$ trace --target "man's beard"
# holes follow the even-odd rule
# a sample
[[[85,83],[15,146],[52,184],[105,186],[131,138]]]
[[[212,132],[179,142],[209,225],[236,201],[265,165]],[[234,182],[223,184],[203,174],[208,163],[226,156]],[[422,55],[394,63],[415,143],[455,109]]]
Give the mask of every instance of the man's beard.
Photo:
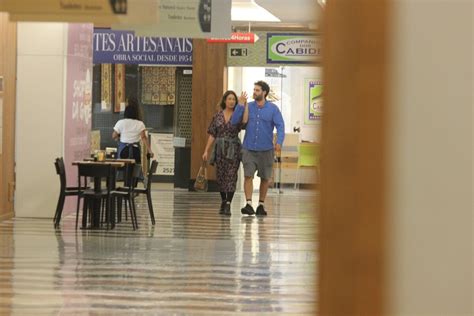
[[[262,101],[264,99],[262,95],[256,96],[258,95],[254,95],[254,100],[258,101]]]

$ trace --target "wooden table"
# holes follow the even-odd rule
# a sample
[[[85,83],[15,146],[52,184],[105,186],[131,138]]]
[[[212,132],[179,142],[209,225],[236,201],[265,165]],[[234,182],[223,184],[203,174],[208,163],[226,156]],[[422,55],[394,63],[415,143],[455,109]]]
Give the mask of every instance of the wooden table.
[[[135,160],[133,159],[124,159],[120,158],[116,159],[105,159],[105,161],[97,161],[93,159],[95,158],[86,158],[82,161],[78,161],[78,163],[83,162],[87,162],[106,163],[121,163],[125,164],[121,166],[123,166],[126,164],[135,164]]]
[[[75,161],[71,164],[76,166],[83,165],[109,165],[115,170],[112,173],[111,186],[111,190],[114,190],[116,187],[116,172],[115,172],[118,168],[122,168],[128,165],[136,163],[134,159],[107,159],[104,161],[96,161],[92,158],[87,158],[81,161]],[[100,228],[100,200],[98,203],[94,201],[91,222],[91,228]],[[110,210],[111,218],[108,219],[113,229],[115,225],[115,204],[113,199],[110,204]],[[101,191],[101,178],[94,178],[94,189],[97,193]],[[85,228],[87,224],[87,217],[83,216],[82,226]]]

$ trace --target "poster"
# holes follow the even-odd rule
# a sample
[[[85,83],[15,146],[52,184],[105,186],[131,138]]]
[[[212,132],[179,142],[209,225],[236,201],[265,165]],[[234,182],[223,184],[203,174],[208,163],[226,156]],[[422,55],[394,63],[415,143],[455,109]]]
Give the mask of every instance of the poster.
[[[123,64],[115,64],[115,97],[114,112],[119,113],[117,112],[121,112],[122,106],[125,107],[125,93],[126,95],[125,86],[125,65]]]
[[[64,154],[68,185],[74,187],[77,183],[77,167],[71,165],[74,160],[82,160],[90,155],[91,119],[92,89],[92,44],[93,24],[68,24],[68,34],[66,80],[66,91],[64,143]],[[69,209],[74,208],[74,198],[66,201],[66,205]]]
[[[90,151],[91,153],[97,151],[95,150],[100,150],[100,138],[100,130],[92,130],[91,133],[91,144]]]
[[[321,119],[323,112],[323,90],[322,81],[318,79],[306,79],[304,84],[305,90],[306,109],[305,114],[305,124],[310,125],[317,124]]]
[[[281,110],[282,106],[281,100],[282,98],[282,86],[283,78],[286,78],[286,75],[283,74],[283,68],[265,68],[265,82],[267,82],[270,88],[270,92],[267,96],[267,100],[276,104]]]
[[[142,90],[141,99],[141,103],[144,104],[174,105],[176,97],[176,67],[153,67],[143,66],[141,69],[141,84]]]
[[[157,175],[174,176],[175,156],[175,150],[173,145],[173,141],[174,135],[172,134],[150,133],[151,144],[151,148],[155,156],[155,158],[158,162],[158,166],[156,174]]]
[[[112,102],[112,64],[105,64],[105,63],[100,65],[101,69],[101,111],[110,111]]]

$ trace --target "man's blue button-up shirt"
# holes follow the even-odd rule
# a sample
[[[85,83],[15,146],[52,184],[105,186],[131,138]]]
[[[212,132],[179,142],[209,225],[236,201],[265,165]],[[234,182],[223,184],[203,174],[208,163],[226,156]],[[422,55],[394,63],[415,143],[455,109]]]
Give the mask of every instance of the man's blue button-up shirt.
[[[249,118],[245,129],[246,131],[243,144],[243,147],[248,150],[257,151],[266,151],[274,148],[273,139],[273,133],[275,126],[277,130],[277,144],[283,145],[285,130],[283,118],[281,113],[277,106],[273,102],[266,101],[263,107],[258,106],[255,101],[253,101],[248,103],[249,111]],[[234,125],[239,124],[242,120],[243,114],[245,109],[243,105],[237,105],[230,122]]]

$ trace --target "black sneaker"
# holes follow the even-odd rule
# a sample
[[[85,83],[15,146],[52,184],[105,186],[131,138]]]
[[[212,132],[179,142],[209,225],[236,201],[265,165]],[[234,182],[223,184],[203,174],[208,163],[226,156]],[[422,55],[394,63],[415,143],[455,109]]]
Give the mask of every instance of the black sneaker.
[[[231,205],[230,203],[226,203],[224,207],[224,214],[228,216],[231,216]]]
[[[256,215],[259,216],[267,216],[267,212],[265,210],[263,205],[259,205],[256,210]]]
[[[226,201],[222,201],[221,204],[219,211],[219,214],[225,214],[225,211]]]
[[[241,213],[245,215],[254,215],[255,213],[255,212],[252,206],[248,204],[246,204],[244,208],[241,209]]]

